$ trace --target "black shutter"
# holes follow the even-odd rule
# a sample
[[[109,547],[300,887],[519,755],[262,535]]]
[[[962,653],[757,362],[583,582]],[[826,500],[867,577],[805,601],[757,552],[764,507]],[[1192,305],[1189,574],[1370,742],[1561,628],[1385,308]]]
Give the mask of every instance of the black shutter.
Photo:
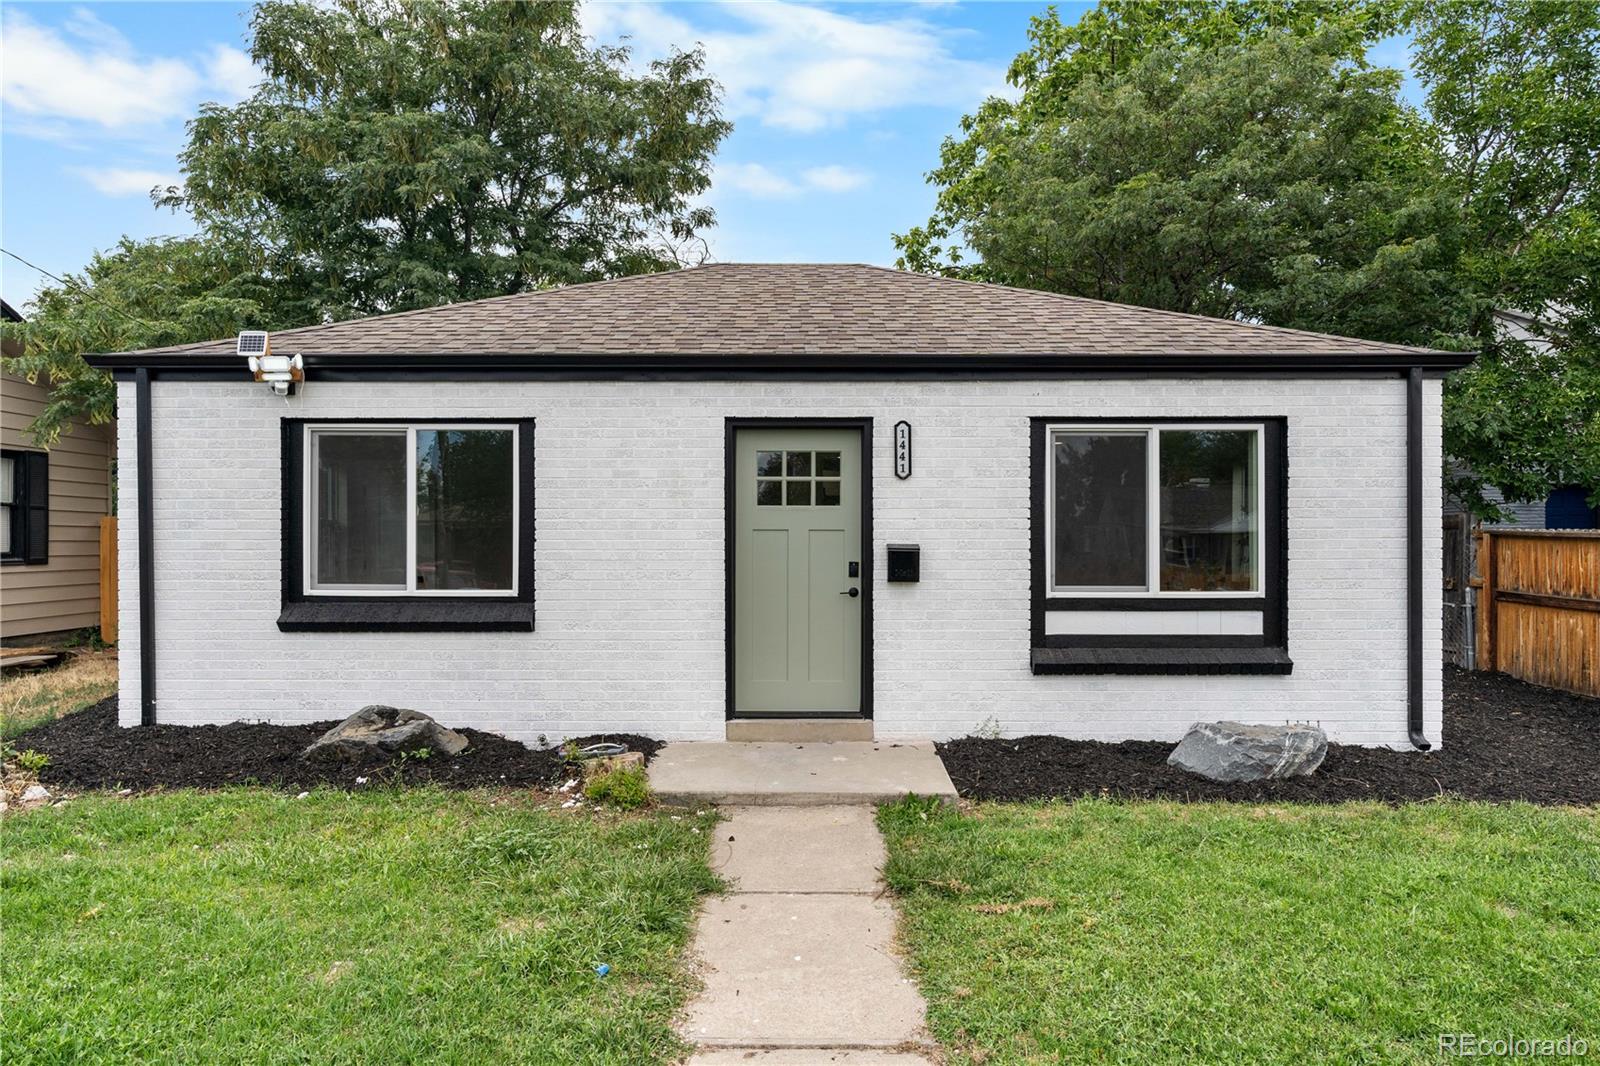
[[[25,508],[23,520],[25,530],[22,549],[23,561],[27,564],[43,564],[48,562],[49,520],[49,491],[48,454],[40,452],[29,452],[21,455],[18,473],[24,489],[19,495],[19,504]]]

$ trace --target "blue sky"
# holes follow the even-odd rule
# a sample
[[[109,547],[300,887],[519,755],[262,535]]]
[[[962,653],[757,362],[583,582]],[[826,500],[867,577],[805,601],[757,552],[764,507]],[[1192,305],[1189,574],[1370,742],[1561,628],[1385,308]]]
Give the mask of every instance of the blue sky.
[[[725,87],[725,110],[736,126],[719,151],[710,199],[720,224],[707,235],[714,258],[724,261],[894,261],[890,235],[927,219],[934,195],[923,176],[936,163],[939,143],[986,95],[1006,91],[1004,69],[1025,44],[1028,21],[1045,3],[806,4],[779,3],[591,3],[582,10],[585,28],[601,42],[628,38],[641,62],[679,46],[705,45],[710,70]],[[0,5],[0,245],[53,272],[75,271],[125,233],[136,238],[190,231],[189,219],[152,207],[149,187],[176,179],[184,122],[203,100],[233,102],[247,95],[256,76],[247,55],[248,5],[212,3],[7,4]],[[0,259],[0,291],[15,305],[26,301],[44,279],[7,256]],[[1403,42],[1387,42],[1373,58],[1403,66]],[[1076,18],[1086,4],[1059,3],[1063,18]]]

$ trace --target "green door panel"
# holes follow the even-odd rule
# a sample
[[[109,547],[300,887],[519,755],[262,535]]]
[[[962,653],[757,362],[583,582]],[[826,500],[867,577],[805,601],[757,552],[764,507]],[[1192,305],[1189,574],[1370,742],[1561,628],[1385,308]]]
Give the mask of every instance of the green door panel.
[[[755,429],[738,431],[735,438],[734,612],[734,711],[797,714],[861,711],[861,629],[866,590],[861,579],[849,577],[849,563],[861,563],[861,445],[858,431],[821,429]],[[846,594],[852,586],[862,593],[854,598]]]

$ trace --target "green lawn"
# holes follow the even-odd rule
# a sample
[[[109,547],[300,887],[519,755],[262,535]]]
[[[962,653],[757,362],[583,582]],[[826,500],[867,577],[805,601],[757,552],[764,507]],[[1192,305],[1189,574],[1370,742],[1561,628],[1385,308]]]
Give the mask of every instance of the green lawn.
[[[1267,807],[1090,801],[1065,804],[981,806],[965,815],[908,801],[879,815],[889,843],[888,880],[905,907],[905,937],[930,1007],[930,1025],[958,1062],[1007,1063],[1103,1061],[1136,1063],[1435,1062],[1441,1032],[1556,1039],[1569,1032],[1600,1048],[1600,816],[1595,812],[1444,802],[1405,806]]]
[[[681,1050],[669,1023],[688,991],[680,957],[698,898],[718,885],[706,862],[711,816],[569,814],[534,810],[519,799],[412,789],[357,795],[319,791],[306,798],[243,788],[215,794],[175,793],[126,799],[97,796],[5,819],[0,883],[0,1042],[7,1062],[533,1063],[669,1061]]]

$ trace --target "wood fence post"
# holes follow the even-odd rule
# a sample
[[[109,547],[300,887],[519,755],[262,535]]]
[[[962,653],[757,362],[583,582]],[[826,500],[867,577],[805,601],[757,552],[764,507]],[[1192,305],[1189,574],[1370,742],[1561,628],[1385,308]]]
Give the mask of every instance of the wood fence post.
[[[117,518],[113,516],[102,516],[99,526],[99,612],[101,640],[108,644],[116,644],[118,635],[118,593]]]
[[[1487,531],[1479,531],[1480,545],[1478,556],[1481,584],[1477,608],[1477,643],[1476,670],[1490,672],[1496,670],[1495,640],[1495,602],[1496,574],[1495,557],[1496,551],[1494,535]]]

